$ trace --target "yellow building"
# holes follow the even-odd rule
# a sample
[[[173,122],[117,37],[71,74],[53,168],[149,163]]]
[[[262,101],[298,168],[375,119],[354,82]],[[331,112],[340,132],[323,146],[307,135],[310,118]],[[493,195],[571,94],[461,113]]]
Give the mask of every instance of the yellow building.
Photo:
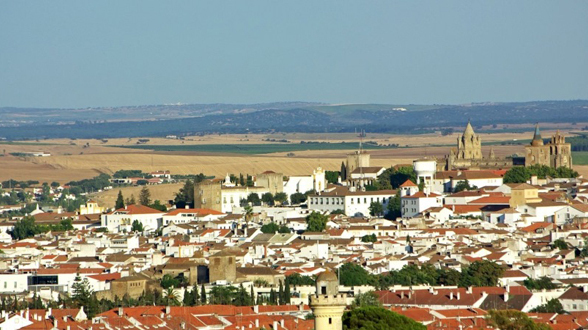
[[[510,206],[514,208],[518,207],[518,206],[527,204],[532,203],[538,203],[543,200],[538,196],[538,189],[531,185],[524,183],[511,187],[511,196],[509,202]]]
[[[107,208],[103,207],[100,207],[97,202],[92,200],[88,200],[85,205],[80,205],[79,213],[80,215],[93,214],[100,214],[105,212]]]
[[[316,294],[310,297],[310,306],[315,316],[315,330],[342,330],[342,318],[346,305],[346,294],[339,294],[339,285],[337,277],[334,273],[328,270],[318,275],[316,282]]]
[[[550,166],[555,168],[562,167],[572,167],[571,144],[565,142],[565,137],[557,131],[547,144],[545,144],[541,136],[538,125],[536,125],[535,132],[531,143],[525,147],[525,166],[540,165]]]

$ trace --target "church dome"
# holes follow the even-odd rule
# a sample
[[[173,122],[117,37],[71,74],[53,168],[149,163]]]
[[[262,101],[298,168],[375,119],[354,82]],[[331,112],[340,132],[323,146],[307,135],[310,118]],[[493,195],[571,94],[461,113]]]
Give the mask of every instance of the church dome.
[[[338,282],[338,279],[336,275],[332,271],[328,270],[325,271],[318,275],[316,282],[322,282],[326,281],[329,282],[331,281]]]
[[[534,135],[532,140],[531,143],[532,146],[543,146],[544,144],[543,140],[541,136],[538,124],[536,124]]]

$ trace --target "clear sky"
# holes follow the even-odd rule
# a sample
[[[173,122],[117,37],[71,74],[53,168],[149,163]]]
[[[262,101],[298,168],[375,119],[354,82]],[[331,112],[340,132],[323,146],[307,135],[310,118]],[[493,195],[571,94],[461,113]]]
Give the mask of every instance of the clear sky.
[[[254,103],[280,101],[315,101],[333,103],[367,103],[418,104],[504,101],[588,99],[588,1],[410,1],[322,1],[257,1],[249,0],[227,1],[120,1],[16,1],[0,0],[0,106],[39,107],[72,107],[191,103]]]

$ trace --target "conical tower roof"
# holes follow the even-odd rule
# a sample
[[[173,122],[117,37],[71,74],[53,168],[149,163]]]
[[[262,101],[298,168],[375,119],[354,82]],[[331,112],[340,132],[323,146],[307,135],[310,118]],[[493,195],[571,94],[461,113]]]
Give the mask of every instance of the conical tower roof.
[[[544,145],[544,143],[540,133],[539,126],[537,123],[536,125],[532,142],[531,143],[532,146],[539,146]]]
[[[468,122],[463,134],[465,136],[473,136],[475,134],[472,126],[470,120],[468,120]]]

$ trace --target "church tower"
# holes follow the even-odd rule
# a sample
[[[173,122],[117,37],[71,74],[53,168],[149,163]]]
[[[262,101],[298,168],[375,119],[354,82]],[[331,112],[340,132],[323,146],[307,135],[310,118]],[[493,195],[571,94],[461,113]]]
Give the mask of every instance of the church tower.
[[[326,270],[317,277],[316,284],[316,294],[310,297],[310,306],[315,316],[315,330],[342,330],[342,318],[346,305],[346,294],[339,294],[339,285],[337,276],[331,270]]]
[[[469,120],[462,136],[457,138],[457,159],[482,159],[481,142],[480,138],[474,131]]]

